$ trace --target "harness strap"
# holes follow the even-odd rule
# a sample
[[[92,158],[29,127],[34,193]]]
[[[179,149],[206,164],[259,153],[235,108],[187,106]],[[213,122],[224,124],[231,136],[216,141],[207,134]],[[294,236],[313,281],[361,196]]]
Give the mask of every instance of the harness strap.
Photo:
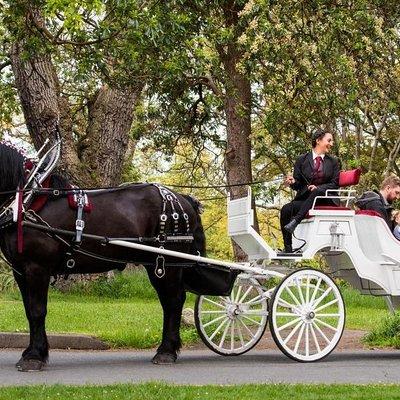
[[[189,218],[177,196],[172,191],[165,187],[155,183],[152,185],[157,188],[159,192],[163,202],[162,208],[162,212],[160,215],[160,235],[166,234],[165,233],[166,224],[168,220],[168,216],[166,212],[167,206],[169,204],[171,211],[171,216],[173,224],[173,233],[178,235],[179,229],[179,223],[180,215],[178,211],[180,211],[185,223],[186,229],[186,233],[189,234],[190,233]]]
[[[78,192],[73,195],[76,196],[77,211],[76,222],[75,221],[76,234],[74,240],[74,245],[79,247],[82,241],[82,235],[85,225],[84,218],[83,220],[84,214],[84,209],[85,205],[86,195],[83,190],[79,190]]]

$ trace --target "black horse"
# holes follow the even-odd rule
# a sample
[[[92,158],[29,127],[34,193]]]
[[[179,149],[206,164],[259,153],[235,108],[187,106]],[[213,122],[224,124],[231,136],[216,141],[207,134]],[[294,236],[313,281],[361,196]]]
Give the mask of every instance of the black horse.
[[[23,251],[18,253],[17,242],[22,239],[18,235],[17,223],[10,223],[2,226],[0,233],[0,244],[2,252],[14,270],[14,276],[21,292],[30,331],[30,343],[15,366],[22,371],[41,370],[47,361],[49,348],[45,330],[48,290],[51,276],[69,273],[96,273],[118,268],[122,270],[128,261],[145,265],[150,280],[157,293],[163,309],[163,330],[162,341],[152,362],[158,364],[174,363],[181,344],[179,331],[182,308],[185,300],[185,285],[197,279],[192,268],[184,260],[165,257],[165,276],[156,277],[155,267],[157,254],[108,245],[103,242],[85,237],[76,252],[71,245],[71,238],[49,231],[45,232],[28,226],[23,226]],[[151,184],[133,184],[116,188],[108,191],[88,193],[92,206],[91,212],[86,214],[84,233],[109,237],[142,238],[154,238],[160,234],[160,216],[164,204],[158,188]],[[166,248],[182,252],[205,255],[205,238],[199,214],[199,203],[189,196],[174,194],[183,208],[175,210],[179,215],[179,232],[186,232],[187,225],[195,240],[187,242],[166,243]],[[8,145],[0,144],[0,204],[4,204],[11,195],[2,192],[15,190],[25,180],[24,158],[18,151]],[[66,196],[48,195],[47,201],[41,210],[31,216],[35,223],[49,227],[75,232],[76,211],[69,207]],[[168,218],[165,233],[171,232],[174,221]],[[61,179],[53,179],[52,185],[66,186],[66,182]],[[66,261],[72,257],[75,262],[74,268],[67,268]],[[115,259],[119,260],[116,264],[107,259]],[[182,215],[187,214],[188,225]],[[171,215],[171,210],[166,210],[167,214]]]

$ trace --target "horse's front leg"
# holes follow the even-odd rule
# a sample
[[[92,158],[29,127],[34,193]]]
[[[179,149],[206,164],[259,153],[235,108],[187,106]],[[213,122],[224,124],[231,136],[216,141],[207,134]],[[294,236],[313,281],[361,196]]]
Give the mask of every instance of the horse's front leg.
[[[162,341],[155,355],[151,361],[155,364],[171,364],[176,361],[179,350],[181,346],[180,331],[181,316],[183,307],[186,297],[182,282],[182,272],[180,267],[167,269],[164,277],[160,278],[155,277],[152,271],[148,270],[149,276],[152,284],[156,290],[163,309],[163,328]]]
[[[38,371],[42,369],[48,358],[48,343],[45,328],[45,320],[47,312],[47,300],[50,277],[48,272],[45,268],[33,263],[28,263],[21,269],[22,275],[15,273],[14,275],[22,295],[25,311],[29,323],[30,335],[30,342],[28,347],[23,351],[21,359],[17,362],[16,366],[19,371]]]

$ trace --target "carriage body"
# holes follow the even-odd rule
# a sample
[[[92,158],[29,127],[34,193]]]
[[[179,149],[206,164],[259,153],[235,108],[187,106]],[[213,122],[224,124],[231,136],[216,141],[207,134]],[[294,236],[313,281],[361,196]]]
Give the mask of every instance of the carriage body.
[[[396,240],[382,218],[356,211],[350,207],[354,191],[340,189],[327,195],[336,197],[342,205],[335,207],[312,207],[307,218],[301,222],[294,233],[293,247],[302,247],[302,252],[294,256],[280,255],[253,229],[254,212],[251,206],[251,191],[249,187],[247,196],[240,199],[228,200],[228,234],[249,256],[249,266],[254,268],[254,273],[247,271],[239,276],[238,282],[231,296],[220,301],[220,306],[230,308],[237,307],[238,316],[227,313],[228,323],[236,317],[239,321],[242,316],[248,321],[230,322],[231,333],[227,335],[227,327],[213,327],[207,314],[203,315],[201,310],[207,308],[204,299],[199,302],[201,306],[196,309],[198,329],[203,340],[212,350],[224,355],[234,355],[243,353],[256,345],[265,328],[262,324],[269,322],[272,336],[280,349],[288,356],[298,361],[316,361],[328,355],[337,345],[344,329],[345,309],[340,291],[331,277],[344,279],[363,294],[385,296],[391,311],[400,305],[400,242]],[[326,260],[325,270],[295,269],[298,262],[315,259],[318,254]],[[264,302],[268,303],[266,307],[259,306],[257,310],[249,309],[249,315],[242,309],[247,303],[255,304]],[[240,292],[252,286],[254,298],[244,300],[240,299]],[[244,343],[243,338],[232,338],[233,335],[244,336],[243,331],[248,333],[248,341]],[[277,282],[277,273],[281,273],[282,280]]]

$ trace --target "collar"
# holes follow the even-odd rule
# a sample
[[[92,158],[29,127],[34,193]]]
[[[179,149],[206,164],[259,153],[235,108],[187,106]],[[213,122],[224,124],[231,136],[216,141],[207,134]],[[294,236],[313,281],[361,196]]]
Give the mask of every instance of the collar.
[[[314,150],[312,150],[313,161],[314,160],[315,162],[316,157],[320,156],[322,159],[323,160],[324,160],[325,154],[321,154],[319,155],[314,152]]]
[[[390,205],[386,199],[382,194],[380,191],[379,194],[385,206],[390,206]]]

